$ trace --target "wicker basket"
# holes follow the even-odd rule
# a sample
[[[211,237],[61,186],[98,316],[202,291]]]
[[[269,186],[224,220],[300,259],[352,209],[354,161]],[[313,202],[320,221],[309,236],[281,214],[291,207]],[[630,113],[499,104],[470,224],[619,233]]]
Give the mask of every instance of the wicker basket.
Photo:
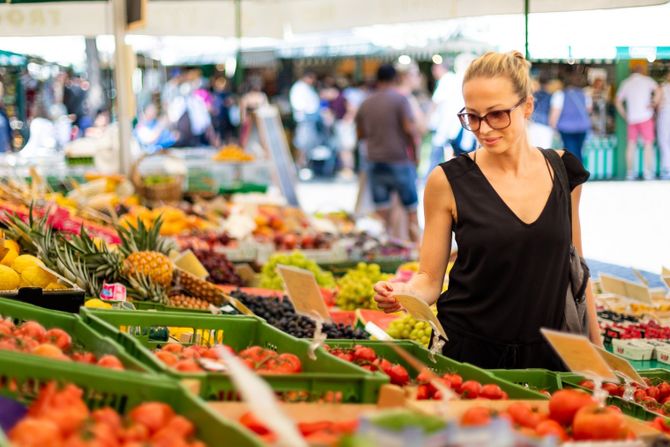
[[[170,181],[155,185],[150,185],[146,184],[145,179],[141,174],[139,168],[141,163],[148,158],[155,156],[160,156],[181,161],[179,158],[164,152],[144,155],[136,160],[131,169],[130,178],[136,190],[136,192],[141,198],[144,203],[150,206],[178,202],[182,199],[185,175],[173,175],[165,174],[170,177]]]

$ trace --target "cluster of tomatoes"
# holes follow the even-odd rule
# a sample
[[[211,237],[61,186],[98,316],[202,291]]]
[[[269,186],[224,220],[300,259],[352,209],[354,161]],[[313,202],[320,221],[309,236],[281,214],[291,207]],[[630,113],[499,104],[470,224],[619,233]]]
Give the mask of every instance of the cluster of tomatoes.
[[[527,436],[538,437],[553,436],[562,442],[572,439],[580,441],[594,440],[617,440],[634,439],[635,435],[630,430],[620,409],[612,406],[602,407],[588,393],[574,389],[566,389],[555,392],[551,397],[549,403],[549,412],[542,411],[525,402],[512,402],[504,411],[495,411],[487,407],[476,406],[469,409],[461,416],[461,424],[465,426],[475,426],[486,425],[495,417],[507,419],[515,428]]]
[[[26,321],[16,326],[12,320],[0,319],[0,350],[8,350],[34,354],[39,356],[68,361],[93,364],[108,368],[121,370],[125,367],[115,355],[103,355],[98,359],[93,353],[74,349],[72,339],[67,332],[59,328],[46,329],[43,325],[35,321]]]
[[[458,394],[461,399],[474,399],[505,400],[509,398],[507,393],[502,390],[497,384],[486,384],[482,385],[480,382],[473,380],[464,381],[461,375],[448,373],[440,377],[440,381],[452,391]],[[430,378],[427,374],[422,372],[416,380],[418,384],[417,395],[417,400],[442,399],[442,393],[431,382]]]
[[[9,433],[9,439],[14,447],[89,447],[93,446],[118,447],[138,447],[150,445],[154,447],[205,447],[205,444],[194,438],[195,427],[188,419],[176,414],[168,405],[158,402],[146,402],[132,409],[125,420],[114,409],[107,407],[90,411],[83,399],[83,390],[71,384],[59,389],[55,382],[51,382],[42,389],[37,399],[30,407],[26,416],[15,425]]]
[[[153,353],[164,363],[180,372],[202,372],[210,370],[220,370],[224,368],[210,368],[215,363],[219,364],[214,366],[224,366],[216,348],[197,345],[186,347],[179,343],[167,343]],[[253,346],[243,350],[236,354],[250,369],[262,374],[295,374],[302,372],[302,363],[296,355],[289,353],[279,354],[275,351],[257,346]],[[231,353],[235,354],[234,350],[228,346],[221,346]]]
[[[346,361],[351,362],[371,372],[380,371],[389,376],[391,383],[400,386],[404,386],[410,384],[410,377],[406,368],[399,364],[394,364],[385,359],[378,357],[375,351],[369,347],[356,345],[352,348],[336,348],[325,346],[325,348],[333,355]]]
[[[642,405],[649,410],[664,415],[670,415],[670,383],[666,381],[662,381],[656,385],[649,379],[644,379],[646,387],[643,387],[635,383],[630,384],[635,388],[633,395],[634,401]],[[625,389],[625,385],[610,383],[605,383],[601,386],[612,396],[624,397]],[[579,385],[593,391],[594,385],[593,381],[585,380],[579,383]]]
[[[340,421],[328,421],[328,420],[309,422],[297,422],[296,427],[305,440],[311,445],[335,445],[342,436],[356,432],[358,425],[358,419]],[[252,412],[247,412],[241,416],[239,422],[251,431],[255,433],[263,439],[268,444],[273,445],[277,440],[276,435],[261,421]]]

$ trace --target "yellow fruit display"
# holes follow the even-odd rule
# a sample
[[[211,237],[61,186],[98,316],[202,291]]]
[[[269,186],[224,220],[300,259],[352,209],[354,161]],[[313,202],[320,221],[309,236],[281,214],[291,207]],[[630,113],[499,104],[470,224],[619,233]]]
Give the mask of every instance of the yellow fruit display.
[[[8,249],[12,250],[19,254],[21,250],[19,245],[16,241],[12,240],[5,240],[4,243],[4,247]]]
[[[49,283],[44,289],[47,290],[64,290],[68,288],[68,287],[56,281],[56,282]]]
[[[171,260],[166,256],[159,252],[147,251],[141,251],[130,254],[124,261],[124,267],[127,273],[131,275],[140,274],[147,276],[154,282],[162,286],[167,287],[172,283],[173,267]]]
[[[38,265],[34,265],[26,268],[22,271],[21,276],[24,282],[34,287],[46,288],[51,283],[57,282],[57,278],[50,273],[44,270]]]
[[[92,298],[92,299],[87,300],[84,305],[87,308],[107,309],[111,309],[113,306],[110,304],[105,302],[100,299],[96,298]]]
[[[245,152],[242,148],[236,145],[230,145],[222,147],[213,157],[213,160],[217,161],[238,162],[249,162],[254,160],[254,156],[250,154]]]
[[[18,254],[19,253],[12,248],[6,246],[5,244],[5,248],[7,248],[7,251],[2,259],[1,261],[0,259],[0,264],[10,267],[18,255]]]
[[[18,255],[11,264],[11,268],[18,273],[22,273],[26,269],[30,267],[35,266],[43,267],[44,263],[40,260],[34,256],[30,255]]]
[[[0,290],[14,290],[18,288],[20,284],[20,276],[12,269],[4,265],[0,265]]]

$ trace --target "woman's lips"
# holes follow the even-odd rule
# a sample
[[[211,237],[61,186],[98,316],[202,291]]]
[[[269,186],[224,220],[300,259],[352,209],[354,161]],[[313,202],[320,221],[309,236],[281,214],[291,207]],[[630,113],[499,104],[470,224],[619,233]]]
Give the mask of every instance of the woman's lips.
[[[496,137],[498,138],[485,138],[482,140],[484,144],[489,145],[493,145],[500,141],[503,138],[499,137]]]

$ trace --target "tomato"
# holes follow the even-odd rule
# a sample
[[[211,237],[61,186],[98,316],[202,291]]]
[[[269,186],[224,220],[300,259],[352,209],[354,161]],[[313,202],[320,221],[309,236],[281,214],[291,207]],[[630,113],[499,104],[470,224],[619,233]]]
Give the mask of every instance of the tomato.
[[[388,374],[390,378],[392,384],[400,386],[404,386],[408,384],[410,379],[407,371],[401,364],[395,364],[390,370]]]
[[[656,417],[652,423],[651,422],[651,426],[664,433],[669,434],[670,434],[670,427],[668,419],[663,417]]]
[[[619,396],[619,387],[617,384],[611,383],[604,383],[602,387],[605,391],[607,391],[609,395],[614,396]],[[622,392],[621,395],[623,394]]]
[[[201,357],[201,355],[198,349],[197,349],[193,346],[184,349],[181,353],[181,358],[190,358],[197,359]]]
[[[552,396],[549,403],[549,411],[551,419],[556,421],[565,426],[571,425],[576,413],[583,407],[594,403],[594,399],[590,395],[583,391],[574,389],[565,389],[555,392]]]
[[[377,358],[375,351],[371,348],[358,345],[357,344],[354,348],[353,356],[355,361],[366,362],[374,362]]]
[[[445,374],[443,377],[448,383],[451,389],[457,393],[461,393],[461,388],[463,384],[463,378],[458,374]]]
[[[107,368],[119,370],[124,370],[124,366],[121,362],[116,356],[108,354],[103,356],[98,360],[97,365]]]
[[[633,395],[635,403],[636,402],[640,402],[646,398],[647,398],[647,394],[645,390],[643,389],[638,389],[634,391],[634,395]]]
[[[580,381],[579,385],[590,390],[594,390],[595,386],[594,382],[590,380],[585,380],[581,382]]]
[[[356,419],[352,419],[350,420],[340,421],[334,422],[332,428],[334,432],[345,434],[349,434],[353,433],[357,431],[360,422]]]
[[[184,349],[183,345],[182,345],[178,343],[170,343],[163,345],[162,350],[165,351],[175,353],[180,353]]]
[[[121,431],[122,425],[122,421],[120,416],[113,408],[109,407],[106,407],[99,409],[92,412],[91,417],[94,421],[105,424],[109,426],[117,432]]]
[[[15,340],[17,350],[24,352],[31,352],[35,348],[40,345],[40,341],[35,338],[25,336],[21,337],[17,337]]]
[[[296,425],[301,434],[305,437],[317,432],[328,431],[332,430],[333,423],[328,421],[319,421],[315,422],[301,422]]]
[[[419,384],[417,388],[417,392],[416,399],[419,400],[427,400],[431,398],[432,394],[428,385],[429,384]]]
[[[192,422],[184,417],[179,415],[174,415],[169,421],[167,427],[181,436],[186,438],[192,436],[195,432],[195,428]]]
[[[144,425],[140,423],[132,423],[120,434],[124,442],[128,443],[131,442],[138,442],[144,444],[144,442],[148,441],[150,436],[149,429]]]
[[[646,407],[648,409],[654,410],[659,409],[660,405],[657,400],[651,397],[644,397],[639,403]]]
[[[219,356],[217,351],[216,348],[210,348],[208,349],[202,353],[202,357],[207,358],[213,360],[219,360]]]
[[[16,329],[15,334],[18,337],[27,337],[32,338],[40,342],[44,341],[47,332],[45,328],[39,323],[35,321],[27,321],[22,324]]]
[[[481,391],[482,387],[480,383],[476,381],[472,380],[467,380],[469,381],[464,382],[460,388],[460,392],[462,397],[466,399],[476,399],[479,395]]]
[[[548,418],[548,415],[540,412],[529,404],[521,402],[514,402],[508,406],[507,410],[513,422],[520,426],[535,429],[537,425]]]
[[[184,359],[180,360],[173,365],[173,368],[181,372],[202,372],[203,370],[194,359]]]
[[[13,444],[23,447],[59,447],[63,446],[63,439],[58,425],[50,420],[27,417],[18,422],[9,433],[9,439]]]
[[[560,442],[564,442],[568,440],[568,436],[566,430],[557,422],[553,420],[549,419],[541,422],[535,427],[535,431],[539,437],[553,436]]]
[[[424,370],[420,372],[420,373],[415,379],[418,384],[427,384],[431,382],[430,376],[428,372]]]
[[[158,402],[147,402],[141,404],[133,409],[129,414],[129,418],[134,422],[142,424],[148,428],[150,433],[154,433],[167,424],[167,423],[174,415],[173,409],[166,404]]]
[[[55,345],[48,343],[43,343],[33,348],[31,352],[36,355],[49,358],[58,359],[62,359],[67,358],[63,353],[60,348]]]
[[[18,349],[17,344],[17,340],[12,338],[7,338],[5,339],[0,339],[0,350],[5,350],[14,351]]]
[[[658,387],[654,386],[651,386],[646,389],[647,396],[653,398],[653,399],[658,401],[660,396],[660,391]]]
[[[596,404],[592,404],[583,407],[575,414],[573,425],[573,437],[577,440],[614,440],[625,439],[628,435],[628,431],[624,417],[621,413],[615,412],[607,408],[601,408]]]
[[[659,399],[663,400],[670,396],[670,383],[669,383],[665,381],[658,385],[659,392],[660,394]]]
[[[89,352],[76,352],[71,355],[72,360],[76,362],[93,364],[97,363],[97,360],[94,354]]]
[[[289,372],[293,373],[297,373],[301,372],[302,368],[302,364],[298,356],[294,354],[290,353],[284,353],[279,355],[277,359],[278,363],[282,364],[287,364],[290,368]]]
[[[468,409],[461,417],[460,423],[464,426],[479,426],[486,425],[490,422],[492,414],[490,409],[485,407],[477,406]]]
[[[380,370],[385,373],[385,374],[390,375],[389,371],[393,368],[393,364],[389,361],[385,359],[377,359],[378,361],[377,365]]]
[[[239,422],[247,428],[253,432],[259,435],[265,435],[270,433],[270,431],[260,420],[256,418],[254,414],[250,412],[247,412],[240,417]]]
[[[170,352],[166,351],[158,351],[154,353],[162,362],[169,366],[174,366],[178,361],[178,359],[176,355]]]
[[[44,341],[51,343],[59,347],[62,351],[66,351],[70,349],[72,342],[72,340],[69,334],[63,330],[58,328],[52,328],[47,331],[44,338]]]
[[[503,396],[503,391],[498,385],[494,384],[488,384],[483,386],[479,395],[480,398],[488,399],[493,400],[501,400]]]
[[[336,354],[333,354],[337,356],[337,357],[343,360],[350,362],[354,362],[354,358],[353,353],[349,352],[340,352]]]

